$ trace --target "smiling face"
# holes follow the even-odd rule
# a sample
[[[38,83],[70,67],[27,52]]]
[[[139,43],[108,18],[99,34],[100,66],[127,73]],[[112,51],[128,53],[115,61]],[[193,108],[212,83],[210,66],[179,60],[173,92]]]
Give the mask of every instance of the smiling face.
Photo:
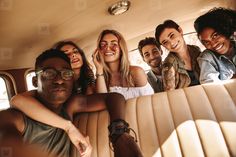
[[[83,64],[83,62],[81,54],[80,54],[78,49],[72,45],[67,44],[69,45],[64,45],[61,49],[70,59],[71,65],[73,70],[74,69],[81,68]]]
[[[119,61],[121,53],[121,52],[118,39],[115,35],[111,34],[107,34],[105,35],[104,35],[100,42],[99,47],[100,45],[100,49],[102,53],[102,57],[103,57],[105,62],[110,62]]]
[[[40,73],[38,74],[37,75],[37,85],[38,89],[37,90],[38,94],[43,101],[52,105],[54,106],[48,106],[51,108],[57,108],[67,100],[71,94],[72,89],[73,85],[73,79],[69,80],[64,80],[58,72],[57,76],[53,79],[48,79],[42,74],[44,73]],[[69,64],[64,60],[60,58],[51,58],[44,61],[43,62],[41,66],[41,69],[44,70],[49,68],[58,71],[66,70],[67,69],[71,70],[71,68]]]
[[[158,49],[156,45],[150,44],[148,45],[146,45],[142,48],[143,60],[152,68],[160,67],[162,59],[161,55],[162,53],[162,51]]]
[[[172,52],[178,53],[183,50],[185,43],[183,36],[183,33],[181,28],[179,26],[179,29],[177,30],[174,28],[165,28],[161,34],[160,33],[159,41],[161,44],[162,45],[168,50]]]
[[[230,40],[228,39],[224,36],[216,32],[214,29],[210,28],[206,28],[199,34],[199,38],[203,45],[208,49],[218,53],[219,54],[227,54],[225,53],[229,52],[230,46]]]

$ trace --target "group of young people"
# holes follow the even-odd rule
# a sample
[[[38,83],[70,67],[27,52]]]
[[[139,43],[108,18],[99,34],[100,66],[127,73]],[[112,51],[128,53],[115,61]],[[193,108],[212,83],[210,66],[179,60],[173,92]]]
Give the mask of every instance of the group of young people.
[[[109,136],[114,148],[115,156],[142,156],[142,153],[133,139],[128,133],[129,127],[128,123],[124,120],[125,100],[143,95],[148,95],[158,92],[191,86],[203,83],[230,79],[236,76],[236,43],[235,39],[236,25],[236,11],[223,8],[214,8],[205,14],[197,18],[194,24],[198,37],[207,50],[202,52],[197,46],[191,45],[187,45],[183,37],[183,31],[177,23],[171,20],[167,20],[156,27],[155,38],[150,37],[140,41],[138,45],[138,48],[143,59],[151,68],[147,75],[141,67],[130,65],[128,57],[128,51],[126,43],[122,35],[118,32],[114,30],[105,30],[100,33],[97,43],[97,48],[93,54],[92,58],[96,69],[96,74],[94,75],[82,49],[71,41],[63,41],[54,45],[52,49],[48,50],[40,55],[36,60],[35,69],[36,75],[33,79],[33,83],[38,89],[15,95],[11,101],[12,106],[25,114],[12,109],[0,113],[0,117],[5,116],[11,117],[0,124],[0,128],[4,124],[11,120],[15,127],[23,136],[25,140],[31,143],[39,143],[45,147],[48,152],[63,156],[71,156],[71,149],[70,140],[78,150],[81,156],[90,156],[92,149],[88,138],[83,136],[72,122],[76,113],[80,112],[97,111],[107,108],[110,116]],[[162,55],[161,45],[170,52],[163,62]],[[14,118],[13,113],[17,115],[18,119]],[[56,143],[62,140],[61,145]],[[125,98],[120,95],[115,93],[121,93]]]
[[[223,8],[214,8],[205,14],[197,18],[194,23],[194,27],[197,33],[199,39],[206,49],[202,53],[200,48],[195,45],[187,45],[183,37],[183,30],[177,23],[171,20],[167,20],[162,24],[161,24],[156,27],[155,38],[150,37],[140,41],[138,46],[140,53],[144,60],[152,69],[147,73],[149,82],[155,91],[157,92],[176,89],[200,84],[204,83],[215,82],[223,80],[227,80],[235,77],[236,75],[236,11]],[[161,57],[162,53],[161,45],[164,47],[170,52],[163,62]]]

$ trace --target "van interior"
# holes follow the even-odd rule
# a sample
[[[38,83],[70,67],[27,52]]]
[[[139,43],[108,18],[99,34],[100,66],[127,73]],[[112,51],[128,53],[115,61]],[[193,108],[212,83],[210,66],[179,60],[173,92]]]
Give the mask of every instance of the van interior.
[[[0,43],[0,110],[6,109],[10,107],[9,101],[15,94],[24,92],[28,90],[34,89],[32,82],[34,63],[37,56],[45,50],[52,47],[56,42],[64,40],[72,40],[81,47],[84,51],[88,60],[95,70],[93,64],[91,55],[95,50],[99,33],[105,29],[115,29],[123,35],[127,42],[129,53],[129,59],[132,65],[136,65],[140,66],[145,70],[150,69],[143,61],[137,49],[138,42],[146,37],[154,37],[156,26],[166,20],[171,19],[177,22],[182,28],[184,32],[186,40],[190,43],[198,45],[203,51],[204,48],[199,41],[194,30],[193,23],[196,18],[214,7],[223,7],[236,9],[236,0],[144,0],[121,0],[126,6],[128,1],[130,5],[127,11],[121,13],[126,8],[110,8],[120,0],[42,0],[38,1],[26,0],[0,0],[0,32],[1,36]],[[236,121],[234,118],[234,131]],[[229,146],[236,146],[236,143],[232,144]],[[166,56],[167,52],[163,54]]]
[[[128,10],[122,14],[114,15],[108,12],[109,8],[119,0],[71,0],[67,1],[59,0],[41,1],[39,2],[27,0],[16,1],[12,0],[1,0],[0,5],[1,27],[0,32],[1,36],[0,49],[0,72],[10,76],[14,88],[10,89],[13,92],[8,92],[9,98],[15,93],[19,93],[28,90],[25,77],[33,68],[35,59],[41,52],[51,47],[57,42],[63,40],[72,40],[82,48],[91,64],[93,64],[91,56],[96,47],[96,43],[99,33],[105,29],[114,29],[120,32],[126,40],[130,53],[129,55],[131,64],[140,65],[146,70],[149,68],[142,60],[139,55],[137,49],[138,42],[145,37],[154,37],[155,29],[157,25],[168,19],[176,21],[182,28],[185,34],[189,34],[194,33],[193,23],[196,18],[214,7],[225,7],[235,9],[236,5],[235,0],[196,0],[192,1],[186,0],[173,0],[169,1],[161,0],[149,0],[145,1],[139,0],[134,0],[130,1],[130,6]],[[194,34],[190,37],[190,41],[200,46],[200,43]]]

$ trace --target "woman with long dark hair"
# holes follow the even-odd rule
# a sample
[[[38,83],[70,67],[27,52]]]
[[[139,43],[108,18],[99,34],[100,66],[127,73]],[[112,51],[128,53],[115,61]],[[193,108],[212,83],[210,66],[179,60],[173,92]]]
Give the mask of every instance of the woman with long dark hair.
[[[71,61],[71,65],[73,70],[75,74],[74,77],[75,83],[74,88],[76,93],[89,95],[87,94],[93,94],[95,89],[95,78],[93,72],[89,63],[86,58],[84,53],[82,49],[73,42],[71,41],[61,41],[57,43],[56,43],[54,47],[55,48],[60,50],[64,52],[69,57]]]

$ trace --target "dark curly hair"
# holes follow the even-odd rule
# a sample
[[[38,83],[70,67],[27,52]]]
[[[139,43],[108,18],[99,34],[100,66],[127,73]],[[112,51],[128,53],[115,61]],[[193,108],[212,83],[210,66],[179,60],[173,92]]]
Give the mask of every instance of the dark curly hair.
[[[159,24],[156,28],[155,37],[158,44],[159,42],[160,46],[161,44],[159,40],[161,33],[167,28],[173,28],[177,30],[178,31],[179,31],[179,27],[180,27],[177,23],[172,20],[165,20],[163,24]]]
[[[159,43],[157,43],[155,38],[153,37],[146,37],[146,38],[140,41],[139,42],[138,46],[139,52],[142,57],[144,57],[142,52],[142,48],[147,45],[153,45],[157,46],[157,47],[161,52],[161,48]]]
[[[211,28],[215,30],[215,31],[229,39],[234,33],[236,30],[236,11],[233,10],[220,7],[216,8],[214,8],[210,10],[206,13],[197,18],[194,23],[194,27],[199,37],[200,33],[206,28]]]
[[[61,41],[57,43],[56,43],[53,48],[58,49],[56,50],[61,50],[62,47],[66,45],[71,45],[75,47],[78,51],[82,57],[83,63],[82,68],[81,66],[80,76],[77,82],[76,81],[77,85],[81,86],[81,90],[82,94],[86,94],[87,87],[89,83],[88,81],[92,79],[95,79],[93,72],[89,63],[86,58],[84,51],[78,46],[73,42],[71,41]]]

